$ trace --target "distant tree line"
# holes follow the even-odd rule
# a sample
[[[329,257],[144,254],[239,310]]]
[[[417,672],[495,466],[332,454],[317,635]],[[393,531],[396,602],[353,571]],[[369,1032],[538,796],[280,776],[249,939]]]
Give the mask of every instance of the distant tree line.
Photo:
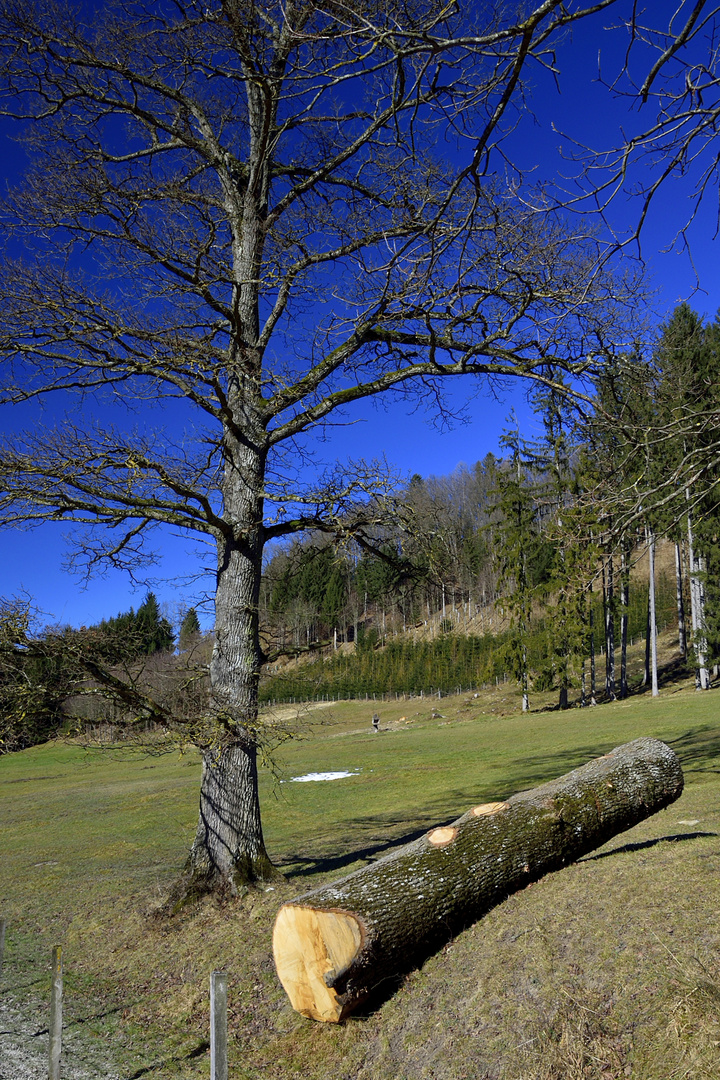
[[[0,753],[21,749],[47,740],[60,731],[76,732],[86,726],[120,719],[134,723],[164,723],[174,710],[179,715],[194,708],[200,717],[206,708],[204,698],[209,644],[204,642],[196,611],[191,607],[182,620],[179,636],[180,654],[174,655],[175,636],[169,620],[161,613],[156,596],[149,591],[140,606],[86,628],[50,627],[35,631],[29,606],[21,602],[5,602],[0,611]]]
[[[585,417],[572,413],[561,390],[542,390],[533,402],[544,429],[542,439],[526,441],[513,416],[501,440],[501,452],[445,476],[413,477],[395,499],[397,513],[386,521],[375,548],[334,544],[317,534],[275,550],[262,578],[260,611],[266,662],[260,700],[281,701],[391,693],[417,694],[475,688],[509,677],[519,684],[525,709],[533,690],[557,690],[559,707],[568,706],[571,693],[584,704],[628,695],[628,643],[641,636],[646,644],[642,682],[657,692],[657,626],[676,625],[679,651],[702,689],[708,688],[720,662],[720,506],[716,438],[720,401],[720,321],[707,324],[684,303],[662,328],[651,351],[615,358],[597,385],[595,408]],[[7,604],[0,614],[0,753],[41,742],[68,724],[119,716],[168,722],[174,708],[189,730],[205,716],[211,641],[203,637],[195,608],[185,612],[177,639],[151,591],[140,606],[82,629],[52,628],[33,634],[24,605]],[[657,575],[653,564],[659,538],[672,545],[675,575]],[[641,555],[649,568],[641,580],[636,566]],[[304,663],[279,661],[310,653]]]
[[[707,324],[686,304],[678,306],[649,351],[615,358],[597,385],[596,405],[590,416],[573,413],[561,391],[543,389],[532,401],[543,426],[543,438],[526,442],[513,416],[501,441],[503,457],[488,456],[447,476],[411,479],[400,497],[401,513],[387,523],[383,546],[374,552],[312,536],[275,552],[265,568],[260,611],[268,652],[317,652],[306,671],[280,674],[277,665],[269,665],[261,697],[277,700],[302,697],[302,685],[339,696],[398,689],[417,691],[479,683],[501,667],[520,683],[526,708],[531,688],[556,688],[563,708],[572,689],[586,701],[626,696],[628,640],[642,634],[648,644],[643,681],[657,689],[656,627],[672,619],[678,627],[678,649],[695,670],[698,687],[705,688],[720,657],[720,518],[713,448],[720,391],[720,321]],[[675,554],[675,582],[651,572],[642,584],[633,568],[642,555],[652,566],[659,537],[672,543]],[[460,666],[445,671],[447,642],[424,640],[470,633],[473,646],[453,646]],[[503,615],[503,634],[498,638],[498,611]],[[353,643],[355,652],[347,656],[341,646]]]
[[[513,636],[509,629],[480,636],[454,632],[452,620],[448,620],[436,639],[415,641],[407,634],[391,638],[383,648],[375,629],[365,632],[361,623],[357,647],[353,652],[340,651],[316,656],[301,663],[280,669],[261,683],[261,701],[265,703],[363,698],[383,694],[404,694],[410,696],[480,690],[506,680],[512,674]],[[550,690],[558,684],[552,658],[552,641],[558,630],[553,622],[540,617],[534,622],[527,641],[527,664],[533,675],[533,689],[540,691]],[[628,610],[628,635],[631,640],[645,637],[649,585],[642,583],[633,590]],[[659,579],[657,616],[660,627],[674,622],[674,584],[664,575]],[[596,625],[602,626],[603,606],[601,597],[597,597],[593,606]],[[587,694],[590,689],[588,669]]]
[[[150,656],[158,652],[168,652],[174,647],[175,637],[170,622],[161,614],[155,593],[148,592],[141,606],[136,611],[131,607],[128,612],[120,613],[115,617],[103,620],[92,629],[97,631],[98,648],[110,655],[118,651],[126,656],[130,654]]]

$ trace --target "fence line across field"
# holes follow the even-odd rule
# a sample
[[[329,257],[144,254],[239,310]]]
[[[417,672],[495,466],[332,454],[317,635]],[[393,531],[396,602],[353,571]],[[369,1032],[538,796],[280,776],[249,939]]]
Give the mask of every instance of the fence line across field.
[[[227,982],[227,973],[215,971],[210,976],[210,1080],[228,1080]],[[52,951],[52,971],[48,1031],[48,1080],[61,1080],[62,1039],[63,1027],[63,953],[61,945],[55,945]],[[7,924],[7,920],[0,917],[0,977],[2,976]]]

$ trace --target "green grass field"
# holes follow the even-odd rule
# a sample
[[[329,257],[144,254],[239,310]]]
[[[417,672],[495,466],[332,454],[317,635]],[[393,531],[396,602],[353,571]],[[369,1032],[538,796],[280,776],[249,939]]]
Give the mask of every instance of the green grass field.
[[[720,1073],[720,696],[678,686],[654,700],[647,696],[591,709],[506,716],[489,700],[464,696],[439,702],[401,702],[381,706],[381,734],[371,732],[372,704],[340,704],[299,718],[306,735],[279,750],[275,773],[263,770],[262,793],[266,841],[287,880],[224,904],[209,900],[168,922],[151,915],[182,863],[194,832],[200,766],[195,755],[150,757],[52,744],[0,758],[0,914],[9,924],[0,998],[29,1006],[48,992],[50,950],[55,942],[64,944],[67,1023],[80,1039],[102,1043],[121,1076],[166,1080],[208,1076],[208,980],[214,968],[228,971],[232,1080],[351,1078],[512,1080],[716,1078]],[[275,976],[271,952],[272,923],[281,901],[360,866],[432,826],[451,820],[476,802],[496,800],[560,774],[641,734],[660,737],[675,747],[685,770],[686,788],[680,801],[576,864],[514,895],[408,976],[395,996],[337,1026],[318,1025],[293,1013]],[[354,775],[331,783],[292,783],[290,777],[346,769]]]

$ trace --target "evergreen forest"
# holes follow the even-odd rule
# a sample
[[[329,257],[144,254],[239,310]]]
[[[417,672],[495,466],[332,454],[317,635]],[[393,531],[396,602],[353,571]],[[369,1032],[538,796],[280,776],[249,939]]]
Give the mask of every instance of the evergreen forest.
[[[397,496],[396,512],[383,528],[374,549],[338,545],[318,532],[274,551],[265,569],[260,614],[269,661],[261,688],[262,700],[276,702],[398,694],[455,693],[510,679],[521,685],[525,709],[532,690],[557,689],[559,706],[628,695],[627,646],[641,637],[647,645],[643,681],[657,693],[657,630],[675,626],[679,651],[702,689],[707,688],[720,657],[720,525],[712,416],[716,414],[720,365],[720,320],[706,324],[688,304],[681,304],[663,326],[647,356],[640,351],[614,359],[594,389],[593,410],[576,410],[562,391],[541,390],[531,399],[541,437],[526,440],[513,414],[509,417],[500,452],[445,476],[413,476]],[[657,550],[664,552],[663,570],[655,569]]]

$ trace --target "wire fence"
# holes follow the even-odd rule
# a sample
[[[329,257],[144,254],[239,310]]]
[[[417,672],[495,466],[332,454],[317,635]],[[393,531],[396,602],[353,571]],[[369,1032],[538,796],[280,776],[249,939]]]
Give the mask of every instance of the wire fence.
[[[215,971],[210,974],[209,1010],[210,1014],[210,1080],[228,1080],[228,989],[226,972]],[[52,948],[50,998],[47,1005],[48,1011],[47,1044],[48,1080],[61,1080],[63,1061],[63,1027],[64,971],[63,949],[60,944]],[[2,978],[5,952],[7,920],[0,917],[0,978]]]

